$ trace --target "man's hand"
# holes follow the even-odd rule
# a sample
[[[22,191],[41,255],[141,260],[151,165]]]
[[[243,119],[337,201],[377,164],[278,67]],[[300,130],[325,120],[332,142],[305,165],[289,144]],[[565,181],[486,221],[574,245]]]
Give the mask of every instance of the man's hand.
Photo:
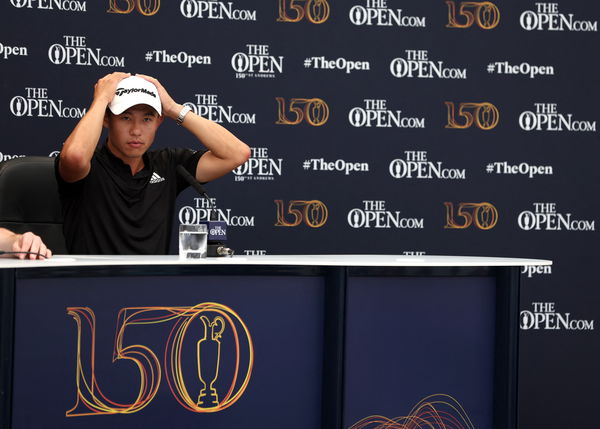
[[[158,91],[162,106],[163,115],[169,117],[173,119],[177,118],[183,106],[177,104],[158,80],[152,77],[146,75],[140,74],[135,75],[146,80],[150,82],[155,85]]]
[[[20,254],[14,255],[20,259],[41,259],[50,258],[52,254],[51,250],[47,248],[40,237],[30,232],[27,232],[23,234],[14,234],[14,240],[12,246],[12,252],[31,252],[35,254]]]
[[[109,74],[98,80],[94,87],[94,101],[96,101],[105,104],[106,106],[111,102],[115,95],[116,89],[120,81],[132,75],[130,74],[131,73],[116,72]]]

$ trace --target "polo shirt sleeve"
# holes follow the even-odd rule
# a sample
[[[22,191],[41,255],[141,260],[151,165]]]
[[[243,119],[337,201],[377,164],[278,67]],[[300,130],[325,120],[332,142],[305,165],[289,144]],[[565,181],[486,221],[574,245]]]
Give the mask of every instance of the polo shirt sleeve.
[[[172,149],[172,159],[174,163],[174,169],[178,165],[182,165],[194,178],[196,175],[196,170],[199,160],[207,151],[207,149],[203,149],[197,150],[177,148],[178,149]],[[177,175],[177,187],[179,192],[186,188],[188,184],[185,180]]]
[[[63,196],[72,194],[75,195],[81,191],[85,177],[75,182],[66,182],[60,174],[59,169],[60,155],[55,158],[54,166],[55,172],[55,176],[58,186],[59,194]]]

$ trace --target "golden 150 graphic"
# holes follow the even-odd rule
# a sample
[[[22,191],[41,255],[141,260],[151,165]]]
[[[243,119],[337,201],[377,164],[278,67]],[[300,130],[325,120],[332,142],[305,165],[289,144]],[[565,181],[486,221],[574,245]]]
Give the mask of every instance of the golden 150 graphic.
[[[483,230],[489,230],[495,227],[499,218],[498,209],[488,202],[474,203],[466,203],[462,202],[455,208],[453,202],[443,202],[446,209],[446,220],[445,229],[466,229],[474,225],[477,228]]]
[[[139,384],[131,386],[131,396],[135,400],[127,402],[120,402],[102,392],[96,372],[96,319],[93,309],[86,307],[68,307],[67,312],[77,323],[77,346],[76,379],[77,398],[74,406],[66,412],[66,417],[136,413],[150,404],[155,397],[164,374],[173,397],[183,408],[196,413],[209,413],[221,411],[233,405],[243,394],[249,382],[253,367],[254,355],[252,340],[248,328],[238,314],[228,307],[218,303],[209,302],[190,307],[136,307],[122,308],[118,314],[113,353],[113,364],[123,360],[133,362],[139,371]],[[147,344],[124,344],[139,341],[142,337],[161,345],[164,350],[161,363],[158,356]],[[162,328],[165,335],[163,339],[155,334]]]
[[[448,9],[448,23],[445,27],[452,28],[458,28],[462,29],[471,27],[476,23],[481,29],[488,30],[497,27],[500,21],[500,12],[497,6],[490,2],[452,1],[446,1]],[[457,13],[462,18],[457,18]],[[457,3],[459,4],[457,12]]]
[[[281,97],[276,97],[278,108],[278,119],[275,124],[288,125],[296,125],[305,122],[312,126],[320,126],[326,123],[329,117],[329,108],[324,100],[317,98],[306,99],[304,98],[293,98],[289,100],[288,106],[286,109],[286,100]]]
[[[314,24],[320,24],[326,22],[330,15],[330,6],[327,0],[278,0],[279,6],[279,15],[277,19],[278,22],[289,22],[294,23],[299,22],[305,19]]]
[[[274,226],[295,227],[303,223],[312,228],[317,228],[321,227],[327,222],[328,216],[328,210],[326,205],[322,202],[318,200],[290,200],[286,206],[283,200],[274,200],[277,207],[277,221]],[[290,220],[286,219],[287,216]]]
[[[135,9],[137,9],[139,13],[145,16],[152,16],[159,12],[160,6],[160,0],[109,0],[109,6],[108,13],[129,14]]]
[[[463,102],[458,104],[458,109],[456,109],[454,102],[445,102],[447,109],[447,123],[445,128],[458,129],[466,129],[471,127],[475,124],[480,130],[490,130],[494,128],[498,125],[500,117],[499,111],[492,103],[486,102],[475,103],[471,102]],[[457,119],[457,116],[463,119],[460,124]]]

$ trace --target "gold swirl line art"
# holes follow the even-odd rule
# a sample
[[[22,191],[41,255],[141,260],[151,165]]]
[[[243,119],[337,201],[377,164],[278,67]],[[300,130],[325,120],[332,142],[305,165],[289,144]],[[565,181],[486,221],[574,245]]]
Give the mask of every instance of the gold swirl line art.
[[[450,395],[442,394],[434,394],[423,399],[412,408],[407,416],[390,418],[379,415],[373,415],[364,418],[352,425],[349,429],[475,429],[469,417],[459,402]]]

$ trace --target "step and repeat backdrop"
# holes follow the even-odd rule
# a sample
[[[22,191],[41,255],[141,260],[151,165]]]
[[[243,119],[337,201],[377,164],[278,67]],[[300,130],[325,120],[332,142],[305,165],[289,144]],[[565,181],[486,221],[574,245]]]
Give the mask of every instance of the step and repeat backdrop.
[[[600,290],[597,278],[599,168],[598,100],[600,96],[598,24],[600,5],[582,0],[556,3],[530,1],[288,0],[2,0],[0,4],[0,91],[0,160],[29,155],[57,156],[65,139],[90,105],[96,80],[115,70],[155,75],[177,101],[229,129],[252,148],[252,158],[231,174],[206,186],[212,201],[205,201],[189,189],[180,196],[174,217],[183,222],[206,220],[215,205],[219,217],[229,222],[229,243],[239,255],[367,253],[469,255],[547,258],[555,265],[524,270],[521,303],[520,428],[591,427],[598,395],[600,344],[598,329]],[[160,128],[154,147],[198,147],[199,143],[171,120]],[[399,404],[398,415],[409,412],[411,404]]]

